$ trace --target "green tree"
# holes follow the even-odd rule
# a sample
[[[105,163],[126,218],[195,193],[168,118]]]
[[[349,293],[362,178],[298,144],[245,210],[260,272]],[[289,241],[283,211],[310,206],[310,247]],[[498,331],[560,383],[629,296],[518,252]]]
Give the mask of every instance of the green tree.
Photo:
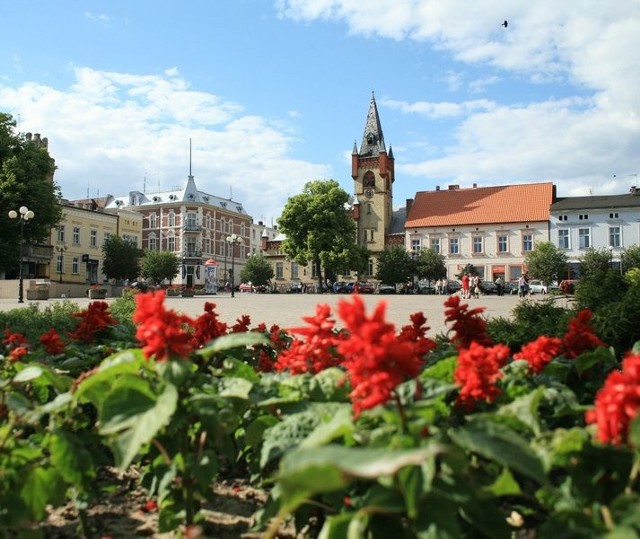
[[[272,267],[268,260],[261,254],[256,254],[246,259],[245,267],[240,271],[240,278],[242,282],[250,282],[257,286],[261,286],[268,285],[274,275],[274,272]]]
[[[404,284],[411,280],[414,273],[414,265],[411,256],[402,244],[385,247],[385,250],[377,254],[377,259],[378,263],[376,277],[383,283],[393,285],[400,284]]]
[[[622,269],[622,273],[625,273],[629,270],[635,268],[640,268],[640,246],[636,245],[633,245],[626,248],[623,252],[621,257]]]
[[[556,280],[560,281],[562,276],[566,274],[567,264],[568,262],[565,253],[550,242],[541,242],[536,244],[535,248],[526,256],[525,261],[528,273],[534,278],[539,279],[547,285]]]
[[[22,206],[27,206],[36,215],[24,228],[24,243],[49,243],[47,239],[50,233],[50,229],[58,224],[62,217],[61,195],[58,187],[53,180],[55,166],[46,148],[35,141],[28,141],[23,135],[14,133],[16,124],[10,114],[0,113],[0,209],[0,272],[18,267],[19,240],[18,225],[15,219],[10,219],[7,213],[11,210],[17,210]]]
[[[339,185],[335,180],[315,180],[306,183],[303,192],[290,198],[287,203],[278,222],[281,230],[287,236],[282,246],[285,253],[299,264],[304,265],[312,264],[316,271],[320,288],[324,284],[323,268],[331,271],[344,270],[343,266],[352,264],[356,246],[356,225],[350,214],[349,205],[352,199]]]
[[[180,260],[173,252],[167,251],[148,250],[144,252],[142,260],[141,275],[146,279],[151,281],[158,286],[165,279],[170,282],[175,278],[179,271],[180,265]]]
[[[415,261],[415,272],[418,279],[426,279],[430,281],[436,280],[446,276],[446,272],[445,257],[437,252],[433,249],[424,249],[420,251],[418,258]]]
[[[105,240],[102,249],[104,255],[103,272],[108,279],[122,280],[126,279],[135,280],[140,273],[140,260],[142,252],[134,241],[129,240],[125,240],[120,237],[112,235]]]
[[[586,250],[580,260],[580,278],[582,279],[586,277],[601,277],[611,269],[611,253],[606,249],[596,249],[592,247]]]

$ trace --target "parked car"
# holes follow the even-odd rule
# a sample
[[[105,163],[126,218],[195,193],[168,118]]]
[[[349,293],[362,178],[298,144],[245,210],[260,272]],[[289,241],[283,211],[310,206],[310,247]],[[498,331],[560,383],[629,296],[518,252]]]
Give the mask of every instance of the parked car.
[[[532,294],[548,294],[548,287],[542,281],[538,280],[529,280],[529,292]]]
[[[486,280],[482,280],[478,282],[478,286],[482,294],[488,295],[493,294],[497,294],[497,286],[494,282]]]
[[[362,294],[373,294],[375,290],[375,286],[371,283],[367,281],[357,281],[353,286],[353,291]]]
[[[435,294],[436,292],[435,288],[434,283],[428,282],[429,281],[425,281],[423,282],[419,282],[416,287],[415,292],[419,294]]]
[[[503,294],[506,295],[517,295],[518,293],[518,286],[516,282],[505,282],[503,286]]]
[[[378,293],[381,294],[396,294],[397,292],[396,287],[397,286],[389,284],[381,283],[378,287]]]
[[[561,291],[565,294],[573,294],[575,291],[575,289],[578,284],[578,280],[563,280],[562,282],[561,280],[559,287]]]
[[[334,293],[351,293],[353,288],[353,282],[337,281],[333,283],[332,289]]]
[[[446,288],[448,288],[444,291],[449,294],[453,294],[457,292],[462,289],[462,285],[459,281],[453,280],[447,280]]]
[[[251,283],[240,283],[237,288],[239,292],[247,293],[247,292],[251,293],[256,291],[256,287]]]

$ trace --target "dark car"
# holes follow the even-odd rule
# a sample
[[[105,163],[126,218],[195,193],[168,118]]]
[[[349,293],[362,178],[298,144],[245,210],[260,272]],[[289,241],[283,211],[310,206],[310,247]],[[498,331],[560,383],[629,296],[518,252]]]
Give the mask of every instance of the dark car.
[[[394,285],[382,283],[378,286],[378,293],[381,294],[395,294],[397,293],[396,286]]]
[[[422,282],[417,284],[417,286],[415,290],[417,294],[435,294],[436,292],[434,284],[429,282]]]
[[[446,284],[446,288],[445,292],[449,294],[453,294],[461,290],[462,286],[460,282],[455,280],[447,280]]]
[[[362,294],[373,294],[375,290],[375,286],[371,283],[367,281],[357,281],[353,286],[353,291]]]
[[[514,295],[518,294],[518,287],[517,283],[511,282],[505,282],[503,286],[503,294],[506,295]]]
[[[333,283],[332,289],[334,293],[350,293],[353,285],[353,283],[348,283],[344,281],[337,281]]]
[[[478,286],[482,294],[488,295],[493,294],[497,294],[497,286],[494,282],[486,280],[482,280],[481,282],[480,280]]]

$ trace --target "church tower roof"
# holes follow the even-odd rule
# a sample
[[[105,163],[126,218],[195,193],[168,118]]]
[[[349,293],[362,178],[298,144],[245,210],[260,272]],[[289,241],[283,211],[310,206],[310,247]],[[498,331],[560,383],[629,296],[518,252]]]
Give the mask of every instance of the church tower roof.
[[[386,152],[383,134],[374,93],[372,92],[371,100],[359,153],[360,156],[376,156],[381,152]]]

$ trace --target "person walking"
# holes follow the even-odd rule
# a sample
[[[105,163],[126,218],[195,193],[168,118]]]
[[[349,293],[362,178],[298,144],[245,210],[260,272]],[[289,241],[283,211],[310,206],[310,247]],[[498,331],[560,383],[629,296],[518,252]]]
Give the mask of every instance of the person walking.
[[[462,277],[461,281],[462,285],[462,295],[463,299],[468,299],[469,297],[469,292],[470,280],[469,275],[465,273]]]
[[[504,284],[502,278],[498,276],[495,281],[496,287],[496,291],[498,296],[502,296],[503,294],[503,288]]]

